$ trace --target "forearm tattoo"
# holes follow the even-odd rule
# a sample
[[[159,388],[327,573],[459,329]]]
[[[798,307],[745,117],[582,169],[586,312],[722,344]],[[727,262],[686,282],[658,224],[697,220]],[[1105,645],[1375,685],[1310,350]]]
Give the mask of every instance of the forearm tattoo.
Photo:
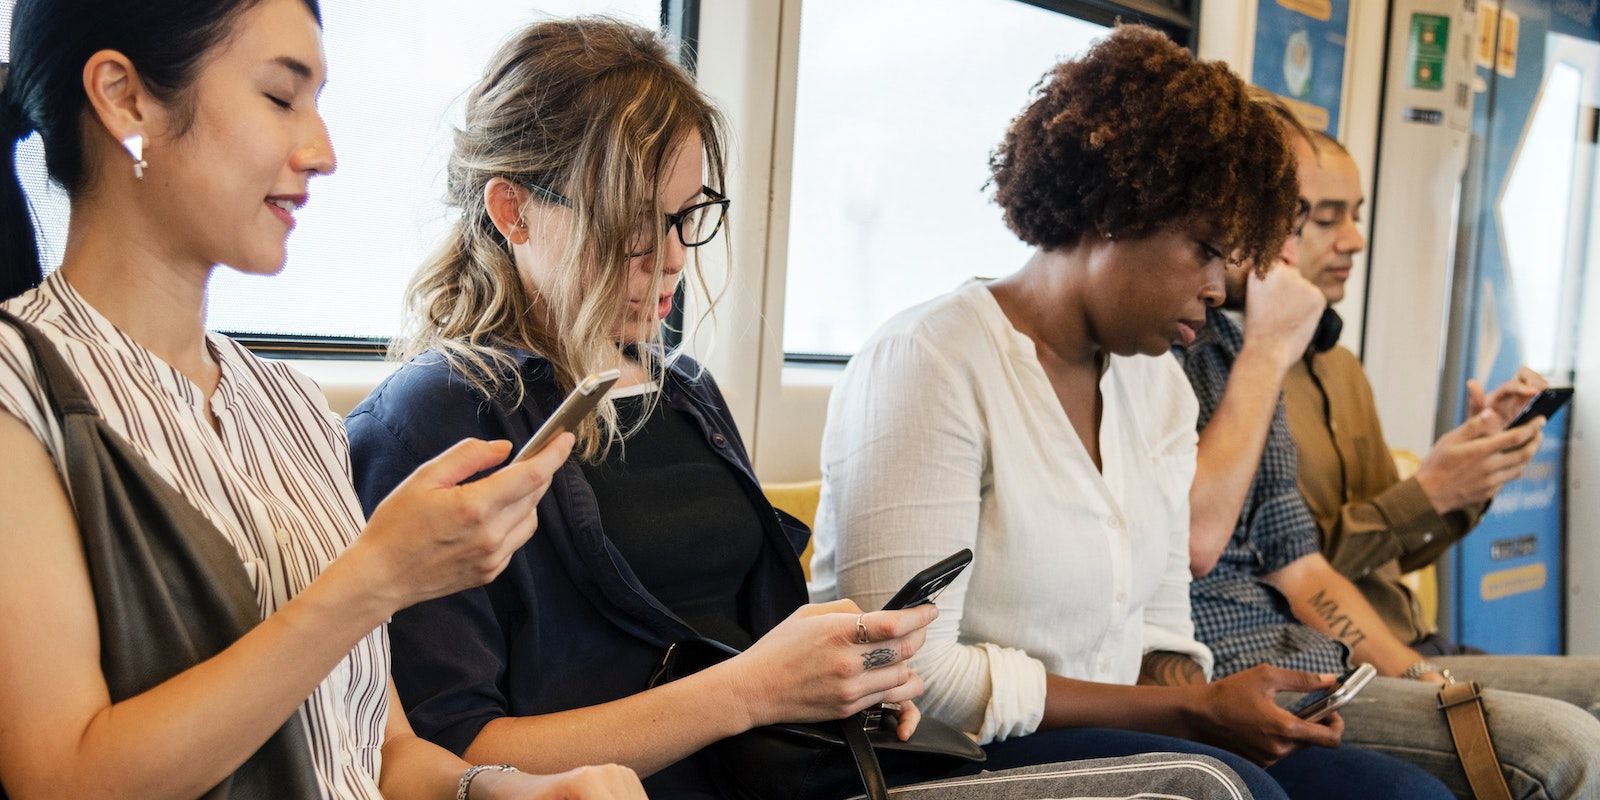
[[[1138,681],[1140,685],[1180,686],[1206,683],[1206,679],[1200,665],[1187,655],[1164,651],[1155,651],[1145,655],[1142,661]]]
[[[1325,590],[1320,590],[1308,600],[1312,606],[1328,625],[1330,635],[1349,646],[1352,650],[1360,645],[1367,636],[1353,622],[1349,617],[1341,612],[1337,602],[1326,596]]]
[[[896,651],[891,648],[878,648],[863,654],[863,665],[865,671],[889,665],[895,661]]]

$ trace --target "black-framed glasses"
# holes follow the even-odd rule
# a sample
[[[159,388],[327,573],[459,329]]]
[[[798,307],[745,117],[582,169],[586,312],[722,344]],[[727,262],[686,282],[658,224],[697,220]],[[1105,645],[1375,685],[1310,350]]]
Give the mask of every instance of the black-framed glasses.
[[[1297,208],[1292,229],[1292,234],[1295,238],[1301,236],[1304,228],[1308,221],[1312,207],[1310,201],[1306,198],[1300,196],[1297,200]]]
[[[702,186],[701,193],[711,199],[694,204],[675,213],[663,213],[664,228],[663,235],[671,234],[675,228],[679,241],[686,248],[698,247],[708,243],[716,236],[722,226],[731,202],[729,198],[708,186]],[[628,256],[635,257],[649,255],[655,250],[646,230],[639,230],[630,238]],[[525,184],[529,190],[543,199],[569,208],[573,205],[570,199],[545,187],[534,184]]]

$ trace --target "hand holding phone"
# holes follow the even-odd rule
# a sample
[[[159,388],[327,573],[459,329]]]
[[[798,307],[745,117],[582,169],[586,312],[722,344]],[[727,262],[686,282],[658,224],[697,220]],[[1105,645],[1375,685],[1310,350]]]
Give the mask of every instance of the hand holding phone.
[[[1376,674],[1376,669],[1370,664],[1362,664],[1340,675],[1333,686],[1307,694],[1287,709],[1291,713],[1309,722],[1318,722],[1349,703],[1362,688],[1369,683]]]
[[[1530,422],[1536,417],[1545,417],[1547,421],[1572,397],[1574,390],[1570,388],[1546,388],[1527,403],[1512,422],[1506,428],[1515,428]]]
[[[948,586],[971,562],[973,555],[971,550],[965,548],[913,576],[884,606],[884,610],[900,610],[932,602],[942,590]]]
[[[519,462],[539,452],[552,440],[561,433],[574,431],[581,420],[593,411],[609,390],[621,377],[620,370],[612,369],[590,375],[582,380],[534,434],[514,458],[512,463]]]

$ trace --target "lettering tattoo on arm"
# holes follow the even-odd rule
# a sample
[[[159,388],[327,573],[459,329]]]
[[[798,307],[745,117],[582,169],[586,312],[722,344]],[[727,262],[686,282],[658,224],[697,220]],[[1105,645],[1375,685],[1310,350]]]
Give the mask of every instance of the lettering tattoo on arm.
[[[1205,684],[1206,680],[1203,670],[1190,656],[1168,651],[1155,651],[1146,654],[1142,659],[1138,685],[1179,686]]]
[[[1327,597],[1324,590],[1319,589],[1308,601],[1329,627],[1329,633],[1352,649],[1357,647],[1368,637],[1353,622],[1349,617],[1341,612],[1337,601]]]
[[[869,651],[863,655],[863,670],[869,670],[889,665],[895,661],[896,651],[892,648],[880,648]]]

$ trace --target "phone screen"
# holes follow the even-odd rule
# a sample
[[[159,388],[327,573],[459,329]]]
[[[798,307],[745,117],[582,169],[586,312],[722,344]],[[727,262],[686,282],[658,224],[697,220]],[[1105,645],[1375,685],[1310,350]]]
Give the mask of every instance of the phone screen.
[[[1347,704],[1376,674],[1376,669],[1369,664],[1362,664],[1345,672],[1335,682],[1333,686],[1307,694],[1288,708],[1289,713],[1308,721],[1318,721]]]
[[[1542,416],[1549,420],[1571,397],[1574,391],[1570,388],[1553,388],[1544,390],[1530,401],[1510,424],[1508,428],[1518,427],[1529,422],[1535,417]]]
[[[1307,712],[1319,704],[1326,702],[1331,695],[1349,678],[1351,673],[1347,672],[1334,686],[1322,689],[1309,693],[1296,702],[1287,709],[1290,713],[1298,717],[1304,717]]]

